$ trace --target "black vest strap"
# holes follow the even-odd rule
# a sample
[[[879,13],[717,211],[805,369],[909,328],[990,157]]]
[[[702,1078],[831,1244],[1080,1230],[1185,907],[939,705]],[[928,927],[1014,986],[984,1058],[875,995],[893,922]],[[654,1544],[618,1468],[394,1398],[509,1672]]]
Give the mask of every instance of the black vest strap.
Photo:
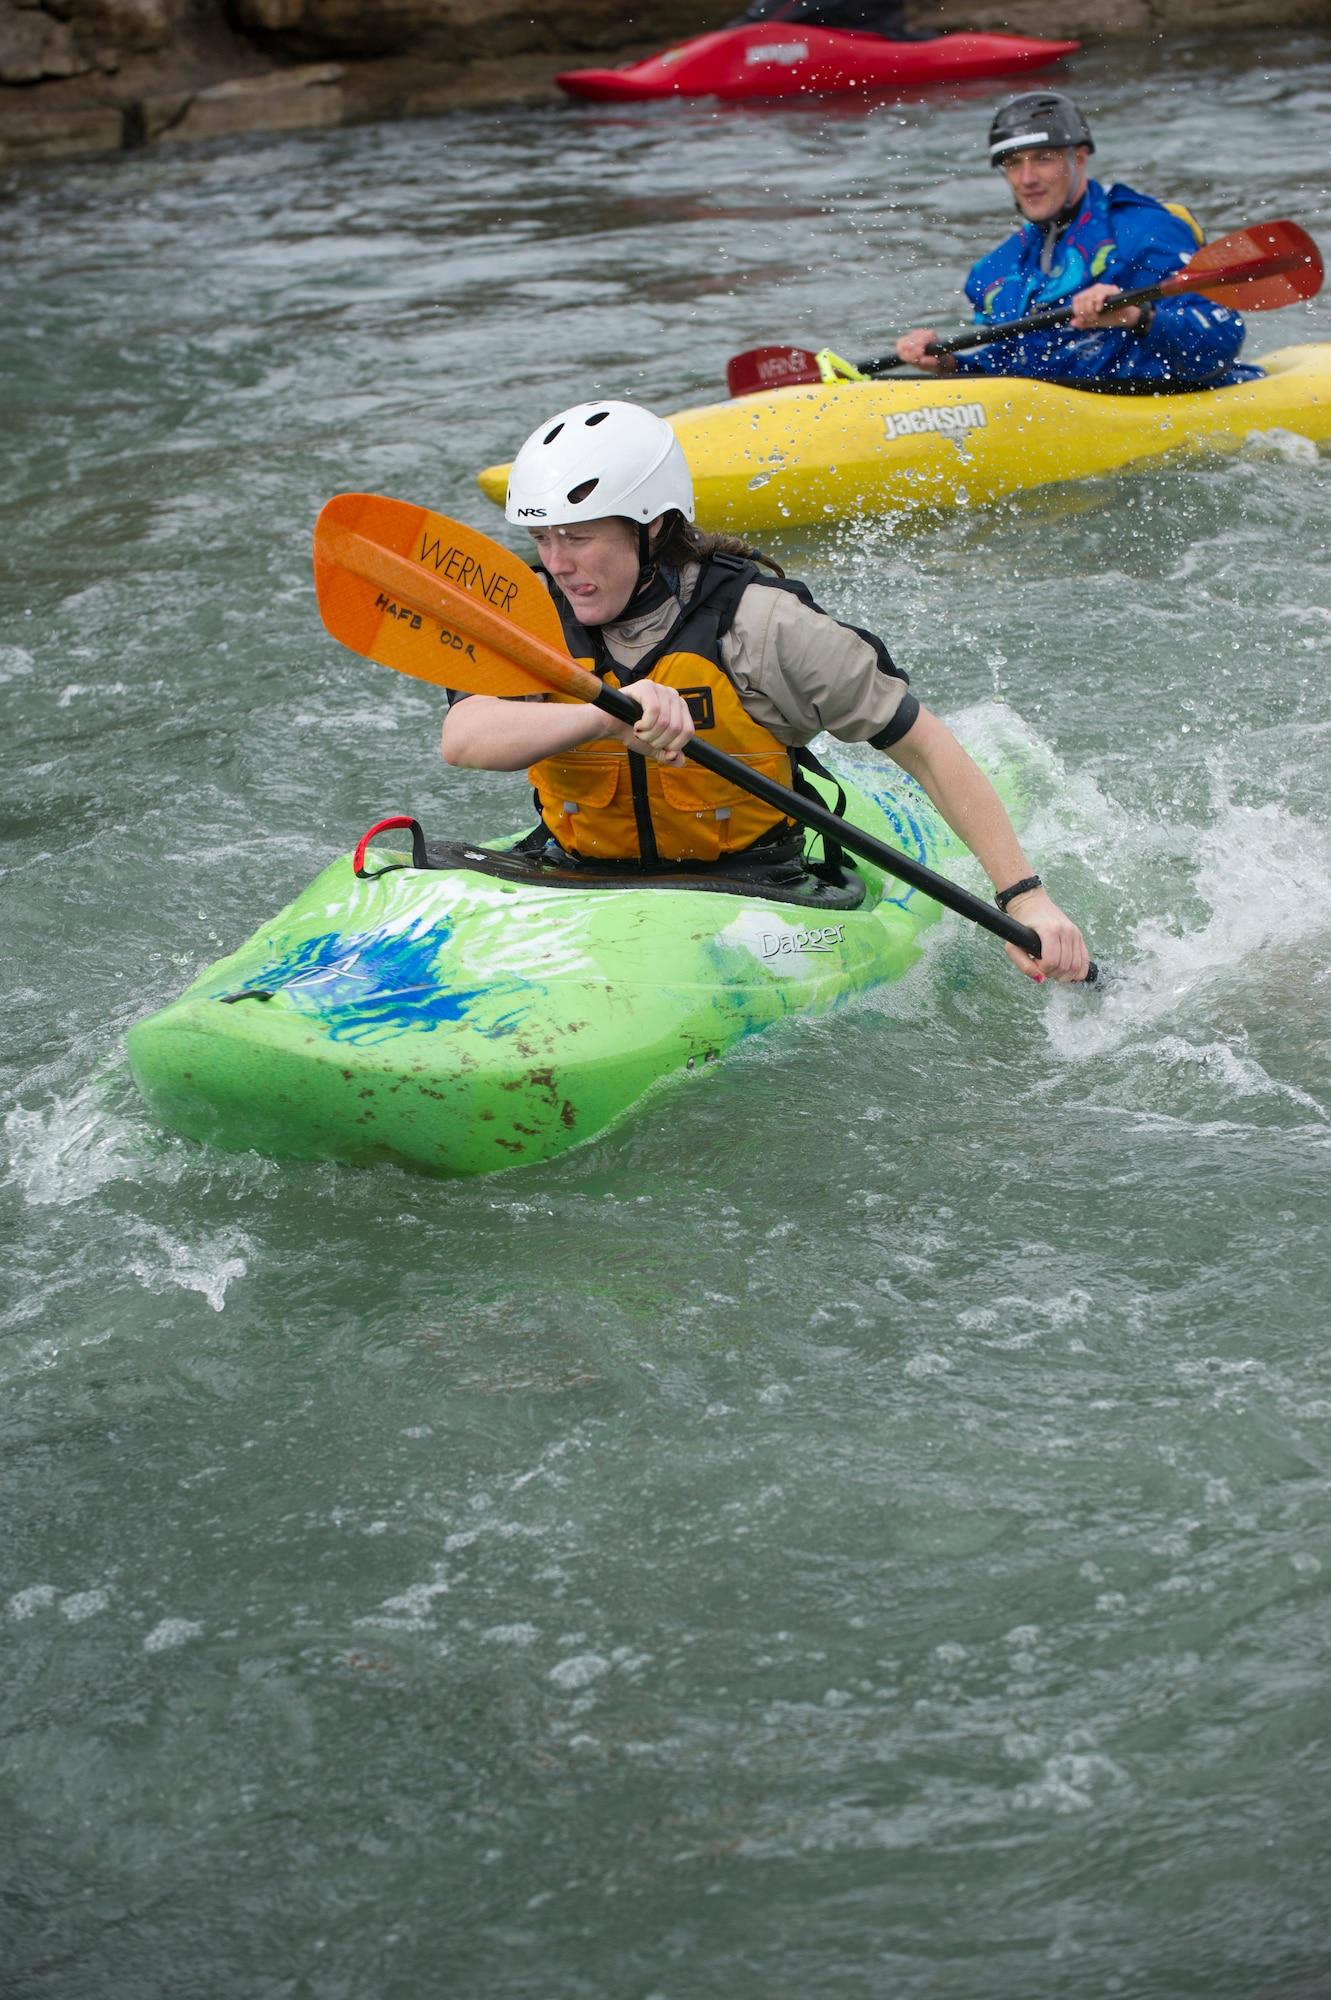
[[[825,804],[821,794],[810,784],[806,773],[810,772],[829,782],[835,788],[836,800],[832,809],[839,818],[845,815],[846,794],[839,780],[806,745],[790,747],[793,788],[796,792]],[[823,868],[841,875],[848,866],[853,868],[839,842],[826,832],[821,836],[824,855]]]

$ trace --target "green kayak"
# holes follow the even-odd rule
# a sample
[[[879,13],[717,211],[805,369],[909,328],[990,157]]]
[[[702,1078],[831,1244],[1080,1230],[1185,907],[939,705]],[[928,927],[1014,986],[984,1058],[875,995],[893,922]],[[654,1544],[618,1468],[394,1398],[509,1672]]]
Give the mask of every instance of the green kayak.
[[[411,856],[380,847],[335,860],[299,898],[199,977],[182,997],[129,1031],[129,1060],[142,1097],[165,1124],[195,1140],[287,1158],[381,1162],[448,1176],[480,1174],[554,1156],[606,1129],[658,1081],[712,1063],[742,1039],[792,1014],[821,1013],[904,973],[919,955],[919,934],[940,915],[936,903],[862,862],[853,870],[815,861],[814,853],[758,876],[641,876],[560,869],[510,846],[426,845],[416,828]],[[826,753],[847,791],[847,818],[935,868],[964,852],[914,783],[881,759],[869,764],[834,746]]]

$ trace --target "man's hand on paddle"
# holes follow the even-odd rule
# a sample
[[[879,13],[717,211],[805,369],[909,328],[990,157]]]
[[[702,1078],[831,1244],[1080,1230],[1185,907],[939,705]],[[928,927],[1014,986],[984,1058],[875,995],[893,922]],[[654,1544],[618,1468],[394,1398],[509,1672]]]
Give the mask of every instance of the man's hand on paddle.
[[[1121,287],[1101,283],[1089,287],[1076,294],[1071,301],[1073,330],[1081,331],[1136,327],[1144,316],[1142,308],[1133,305],[1114,311],[1113,300],[1121,295]],[[895,353],[905,363],[928,373],[954,373],[958,364],[954,356],[929,354],[926,349],[939,338],[934,329],[916,329],[895,342]]]
[[[934,355],[926,352],[927,348],[938,340],[939,336],[934,329],[917,329],[898,339],[895,345],[895,352],[903,362],[926,372],[945,374],[955,372],[957,365],[955,357],[948,355]]]
[[[1130,328],[1136,326],[1143,317],[1142,309],[1137,306],[1130,306],[1118,311],[1112,310],[1112,301],[1121,294],[1122,287],[1100,283],[1075,294],[1072,300],[1072,327],[1079,331],[1115,328]]]
[[[1039,960],[1034,960],[1018,946],[1008,943],[1003,947],[1018,969],[1035,981],[1046,978],[1062,983],[1085,980],[1089,967],[1089,952],[1079,929],[1055,904],[1043,886],[1011,900],[1007,913],[1036,930],[1040,937],[1043,949]]]

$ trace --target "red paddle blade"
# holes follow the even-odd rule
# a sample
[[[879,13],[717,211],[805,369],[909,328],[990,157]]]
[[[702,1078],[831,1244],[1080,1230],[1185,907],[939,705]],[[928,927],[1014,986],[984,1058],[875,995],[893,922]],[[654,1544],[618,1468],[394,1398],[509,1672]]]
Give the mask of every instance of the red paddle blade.
[[[730,396],[737,397],[782,387],[816,384],[822,379],[816,355],[811,351],[789,346],[763,346],[737,355],[728,362],[726,376]]]
[[[1198,291],[1240,311],[1257,312],[1271,310],[1310,299],[1320,291],[1324,276],[1323,262],[1316,243],[1299,225],[1287,219],[1253,225],[1221,237],[1197,251],[1183,272],[1169,282],[1169,292]]]

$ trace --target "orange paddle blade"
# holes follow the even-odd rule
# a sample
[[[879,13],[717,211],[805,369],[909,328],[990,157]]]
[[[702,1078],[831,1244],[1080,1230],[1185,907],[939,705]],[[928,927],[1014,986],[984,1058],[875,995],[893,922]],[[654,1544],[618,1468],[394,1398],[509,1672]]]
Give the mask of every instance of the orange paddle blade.
[[[572,674],[599,685],[570,659],[557,612],[543,583],[519,558],[479,532],[423,507],[373,495],[346,494],[335,497],[321,510],[314,536],[314,569],[319,608],[327,629],[347,647],[390,668],[439,685],[490,695],[545,693]]]
[[[1238,310],[1252,312],[1272,310],[1312,298],[1321,290],[1324,274],[1322,259],[1315,241],[1298,225],[1288,219],[1251,225],[1206,245],[1196,252],[1184,270],[1166,282],[1166,295],[1187,291],[1200,292]]]

